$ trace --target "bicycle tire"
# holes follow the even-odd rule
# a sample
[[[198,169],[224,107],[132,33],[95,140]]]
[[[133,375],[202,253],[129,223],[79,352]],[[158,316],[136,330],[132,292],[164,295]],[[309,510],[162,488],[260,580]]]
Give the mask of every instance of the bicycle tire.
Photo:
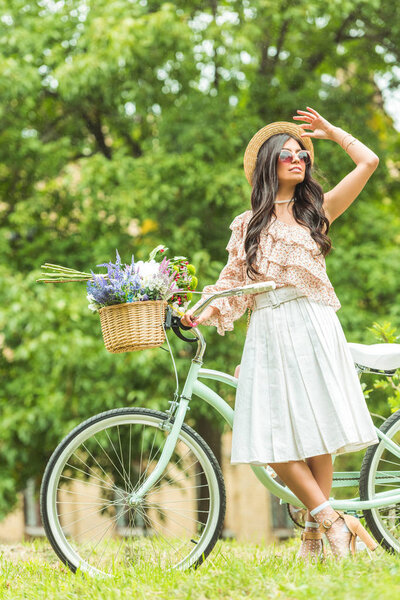
[[[381,442],[368,448],[363,459],[360,473],[359,492],[361,500],[371,500],[374,496],[374,486],[380,484],[376,482],[376,476],[379,461],[384,451],[384,445],[382,441]],[[372,534],[378,543],[387,551],[392,554],[400,552],[400,538],[397,542],[391,534],[380,513],[380,509],[368,509],[363,511],[366,522]],[[400,409],[386,419],[380,428],[381,431],[391,438],[400,431]],[[400,513],[400,503],[397,506]],[[400,459],[399,461],[399,471],[400,469]]]
[[[79,568],[93,575],[97,574],[95,569],[84,563],[80,556],[77,561],[75,550],[69,543],[65,536],[60,536],[60,529],[61,525],[56,523],[55,509],[58,482],[55,473],[62,468],[63,457],[67,457],[66,465],[70,456],[69,452],[78,438],[88,432],[95,431],[100,425],[105,431],[107,422],[121,418],[121,424],[125,419],[139,417],[152,419],[156,422],[165,421],[168,417],[167,413],[145,408],[120,408],[101,413],[90,418],[77,426],[62,440],[53,453],[49,460],[44,473],[40,493],[40,507],[43,525],[48,539],[55,552],[62,562],[74,572]],[[207,535],[201,538],[194,548],[187,565],[179,568],[183,570],[187,568],[197,568],[202,564],[214,547],[221,533],[226,509],[226,492],[222,472],[217,460],[211,449],[199,434],[184,422],[178,440],[182,439],[196,451],[204,462],[209,474],[215,500],[212,506],[212,517],[213,523]]]

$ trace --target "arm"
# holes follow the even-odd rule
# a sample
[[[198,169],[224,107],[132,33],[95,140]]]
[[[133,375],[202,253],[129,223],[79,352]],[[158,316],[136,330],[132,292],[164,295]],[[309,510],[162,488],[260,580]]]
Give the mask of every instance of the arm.
[[[331,124],[312,108],[307,107],[309,112],[298,110],[298,112],[305,116],[294,116],[293,119],[299,119],[306,120],[307,123],[300,124],[300,127],[307,128],[311,128],[313,132],[306,132],[302,134],[302,138],[306,136],[323,139],[328,139],[337,142],[349,155],[357,166],[349,173],[333,188],[324,195],[324,200],[323,207],[327,217],[331,223],[349,207],[362,190],[370,177],[377,167],[379,162],[379,157],[371,150],[361,142],[342,129]]]
[[[333,188],[324,195],[324,209],[330,222],[331,223],[347,209],[361,192],[368,180],[379,164],[379,157],[371,150],[360,141],[349,134],[339,127],[333,127],[329,139],[339,144],[349,155],[357,166],[349,173]]]
[[[232,233],[229,241],[226,247],[229,253],[228,261],[222,270],[216,283],[204,287],[202,297],[190,310],[191,312],[206,299],[216,292],[221,291],[240,286],[245,284],[245,271],[246,267],[244,255],[241,246],[243,238],[244,226],[242,215],[238,215],[233,221],[230,226]],[[201,323],[204,325],[216,326],[218,334],[225,335],[225,331],[229,331],[234,329],[233,322],[243,315],[249,304],[249,295],[233,296],[215,299],[208,305],[215,308],[215,314]]]

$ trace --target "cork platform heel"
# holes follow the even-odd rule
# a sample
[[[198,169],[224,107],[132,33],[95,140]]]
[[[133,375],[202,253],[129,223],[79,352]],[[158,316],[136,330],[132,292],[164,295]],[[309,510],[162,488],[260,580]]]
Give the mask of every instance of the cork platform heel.
[[[356,540],[357,536],[363,541],[367,548],[371,551],[375,551],[379,544],[377,543],[362,525],[358,518],[344,513],[340,511],[336,511],[344,520],[346,525],[350,531],[352,535],[350,541],[350,549],[353,557],[356,551]]]
[[[339,511],[335,511],[330,506],[319,511],[314,517],[319,524],[318,531],[325,533],[330,544],[333,553],[336,558],[343,557],[350,553],[354,556],[356,552],[356,540],[357,536],[363,541],[369,551],[373,551],[379,546],[376,542],[365,529],[357,518]],[[346,524],[348,531],[343,531],[342,526],[336,526],[339,519]]]

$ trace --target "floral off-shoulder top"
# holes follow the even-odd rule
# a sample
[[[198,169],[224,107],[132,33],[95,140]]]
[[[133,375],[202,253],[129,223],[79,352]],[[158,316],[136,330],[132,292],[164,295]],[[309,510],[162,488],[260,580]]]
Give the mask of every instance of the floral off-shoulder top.
[[[251,280],[246,273],[246,255],[244,243],[248,223],[252,215],[252,211],[248,210],[235,217],[230,226],[232,233],[226,248],[229,254],[228,262],[222,270],[216,283],[204,287],[202,297],[190,310],[194,309],[214,293],[258,281],[274,280],[277,288],[291,285],[301,290],[310,298],[332,306],[336,312],[342,306],[327,275],[325,259],[318,245],[311,236],[309,229],[299,224],[289,225],[273,217],[268,227],[261,231],[255,266],[261,275]],[[233,322],[245,313],[246,309],[254,307],[254,295],[247,294],[240,296],[233,296],[216,299],[209,304],[220,311],[201,324],[216,326],[218,334],[225,335],[225,331],[233,330]]]

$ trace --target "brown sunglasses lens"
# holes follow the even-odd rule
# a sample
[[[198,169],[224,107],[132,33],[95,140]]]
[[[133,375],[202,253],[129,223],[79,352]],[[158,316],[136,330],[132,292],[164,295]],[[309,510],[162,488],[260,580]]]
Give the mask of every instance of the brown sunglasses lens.
[[[289,150],[284,149],[286,150],[281,150],[279,156],[279,160],[284,163],[288,163],[292,162],[293,158],[293,153]],[[309,164],[310,162],[310,156],[309,152],[305,150],[302,150],[296,153],[300,161],[306,163],[304,164]]]

